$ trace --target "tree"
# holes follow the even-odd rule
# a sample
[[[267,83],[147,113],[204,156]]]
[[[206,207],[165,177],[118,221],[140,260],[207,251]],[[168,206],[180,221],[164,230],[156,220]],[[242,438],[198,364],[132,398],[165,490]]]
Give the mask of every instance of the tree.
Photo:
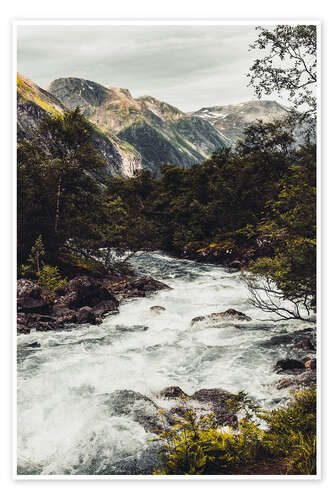
[[[63,247],[66,241],[78,238],[83,242],[96,238],[96,221],[101,211],[101,196],[102,188],[98,179],[102,177],[105,165],[92,143],[93,129],[91,124],[85,119],[80,110],[76,109],[59,116],[44,116],[34,141],[22,140],[18,146],[18,180],[17,184],[18,194],[18,263],[24,263],[33,244],[38,235],[42,235],[49,263],[57,263],[59,256],[59,249]]]
[[[291,166],[278,185],[279,191],[277,198],[268,204],[266,216],[259,226],[262,231],[270,236],[274,250],[274,256],[258,259],[250,268],[253,274],[248,275],[245,279],[251,294],[252,303],[266,312],[273,312],[283,319],[308,319],[316,303],[316,156],[316,148],[312,146],[307,146],[300,151],[297,165]]]
[[[254,43],[250,46],[250,50],[262,51],[263,55],[255,60],[247,76],[251,78],[248,86],[253,86],[256,94],[259,99],[265,94],[269,95],[276,92],[281,96],[285,92],[289,101],[293,104],[294,108],[301,111],[304,116],[309,115],[314,117],[316,110],[316,100],[315,93],[317,78],[317,31],[314,25],[278,25],[273,28],[268,28],[259,26],[256,28],[259,32],[258,36]]]

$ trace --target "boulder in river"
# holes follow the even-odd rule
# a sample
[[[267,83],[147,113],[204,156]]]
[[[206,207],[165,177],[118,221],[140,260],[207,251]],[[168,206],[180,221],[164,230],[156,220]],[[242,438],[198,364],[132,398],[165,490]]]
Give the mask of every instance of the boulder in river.
[[[234,309],[229,309],[225,311],[218,313],[212,313],[205,316],[200,316],[193,318],[191,322],[191,326],[198,323],[203,322],[210,322],[217,323],[221,321],[228,321],[232,320],[243,321],[251,321],[251,318],[243,313]]]
[[[160,408],[150,398],[134,391],[125,389],[123,390],[117,390],[107,395],[103,403],[107,406],[109,416],[128,416],[141,425],[147,432],[154,432],[163,430],[165,424],[173,425],[174,420],[167,412],[163,412],[163,417],[160,413]]]
[[[270,339],[264,341],[260,343],[261,348],[262,347],[272,347],[278,345],[285,345],[292,344],[294,340],[292,335],[276,335],[278,336],[274,336]]]
[[[121,282],[117,284],[111,285],[112,292],[118,295],[122,298],[143,297],[152,293],[158,291],[166,289],[171,289],[169,286],[149,276],[145,276],[138,279],[129,281]]]
[[[295,343],[295,347],[305,350],[315,350],[315,348],[311,341],[308,339],[304,339]]]
[[[88,306],[83,306],[85,307],[80,308],[77,314],[77,323],[82,324],[86,323],[95,324],[96,322],[96,317],[94,312],[92,308]]]
[[[160,314],[164,311],[167,310],[162,306],[154,306],[150,307],[150,310],[156,314]]]
[[[291,378],[283,378],[285,379],[281,379],[277,382],[276,387],[279,390],[287,388],[293,385],[294,384],[294,380]]]
[[[171,386],[164,388],[160,393],[160,397],[168,399],[172,399],[179,398],[188,397],[188,395],[184,393],[180,387],[178,386]]]
[[[87,306],[92,307],[96,306],[103,301],[112,301],[116,310],[118,306],[118,300],[111,294],[107,288],[102,285],[99,281],[91,277],[85,276],[78,276],[67,283],[62,291],[62,295],[56,300],[56,303],[65,305],[72,309],[78,309]]]
[[[27,344],[26,347],[33,348],[40,348],[41,346],[42,345],[38,342],[32,342],[34,343]]]
[[[160,396],[172,401],[173,399],[175,401],[175,405],[170,409],[170,414],[183,418],[186,408],[193,410],[198,416],[204,416],[210,414],[214,415],[215,421],[218,425],[230,425],[234,427],[238,426],[238,420],[236,415],[230,412],[227,402],[233,395],[231,393],[220,388],[206,389],[199,390],[190,396],[184,393],[180,387],[176,386],[165,387],[160,393]],[[184,395],[186,398],[185,402],[183,399]]]
[[[277,362],[275,366],[276,371],[280,372],[284,371],[293,370],[304,370],[305,366],[304,362],[298,360],[292,359],[285,359],[277,361]]]

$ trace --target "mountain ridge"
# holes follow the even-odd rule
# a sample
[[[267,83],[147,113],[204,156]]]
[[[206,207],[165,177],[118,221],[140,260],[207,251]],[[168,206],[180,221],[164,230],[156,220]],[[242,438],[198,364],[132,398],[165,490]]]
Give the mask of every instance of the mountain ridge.
[[[31,80],[18,73],[17,78],[17,119],[18,137],[32,140],[38,133],[38,126],[41,119],[48,113],[55,115],[63,114],[68,108],[63,103],[50,93],[40,87]],[[101,130],[98,126],[94,125],[93,143],[97,148],[101,157],[105,161],[107,174],[114,176],[133,176],[135,172],[142,169],[142,160],[140,154],[136,151],[134,147],[119,138],[110,132]]]
[[[165,163],[173,163],[188,168],[195,164],[203,161],[218,148],[225,148],[227,144],[221,133],[207,121],[197,117],[193,117],[173,106],[148,95],[134,99],[129,90],[111,86],[106,86],[87,80],[70,77],[57,79],[50,83],[48,87],[49,91],[65,105],[72,109],[79,105],[87,117],[98,126],[115,134],[120,138],[132,144],[142,157],[144,166],[154,172],[158,172],[161,165]],[[195,131],[200,126],[200,133]]]

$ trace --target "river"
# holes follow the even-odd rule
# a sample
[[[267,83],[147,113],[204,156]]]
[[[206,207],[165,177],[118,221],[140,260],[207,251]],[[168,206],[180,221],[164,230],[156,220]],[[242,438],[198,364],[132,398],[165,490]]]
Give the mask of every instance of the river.
[[[130,389],[147,396],[162,405],[157,393],[168,385],[180,386],[188,395],[199,389],[220,387],[233,393],[244,389],[261,407],[270,408],[289,397],[288,390],[277,390],[275,384],[282,377],[273,371],[277,359],[301,356],[290,344],[266,348],[259,345],[262,341],[283,333],[289,333],[305,326],[301,321],[271,322],[269,316],[250,305],[247,292],[239,273],[218,266],[170,258],[158,252],[136,256],[132,262],[141,275],[150,275],[172,287],[145,298],[129,299],[121,304],[119,314],[109,316],[99,326],[85,325],[64,331],[38,332],[18,336],[18,366],[17,370],[18,398],[17,415],[18,474],[58,474],[126,474],[144,472],[156,458],[156,449],[149,440],[154,436],[127,415],[110,415],[102,401],[104,396],[116,390]],[[190,326],[192,317],[223,311],[232,307],[252,317],[252,322],[227,322],[222,325]],[[163,306],[166,310],[159,314],[149,309],[154,305]],[[40,342],[41,348],[28,348],[27,343]]]

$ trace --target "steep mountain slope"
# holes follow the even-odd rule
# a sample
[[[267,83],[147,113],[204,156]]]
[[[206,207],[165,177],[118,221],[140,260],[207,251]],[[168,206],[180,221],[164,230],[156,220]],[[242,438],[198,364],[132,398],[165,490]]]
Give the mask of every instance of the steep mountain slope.
[[[19,74],[17,80],[17,119],[18,135],[19,139],[25,137],[29,139],[33,138],[37,132],[39,122],[47,112],[54,115],[63,113],[66,108],[58,99],[48,92],[42,89],[29,79]],[[95,125],[95,131],[93,141],[98,150],[100,155],[107,164],[107,173],[112,176],[132,176],[137,169],[142,169],[142,160],[140,155],[131,145],[120,139],[109,131],[104,131]]]
[[[92,81],[75,78],[61,78],[54,81],[49,85],[48,90],[65,105],[72,110],[79,105],[90,120],[103,129],[116,134],[120,138],[132,144],[143,157],[143,166],[157,172],[162,163],[173,163],[186,167],[190,167],[195,163],[201,162],[215,150],[226,146],[226,142],[220,132],[206,120],[196,116],[191,116],[168,104],[149,96],[134,99],[128,90],[115,87],[105,87]]]
[[[218,106],[203,108],[189,115],[193,117],[199,117],[206,120],[220,131],[231,144],[242,138],[245,127],[258,120],[261,120],[265,123],[271,122],[275,120],[284,118],[288,113],[288,109],[275,101],[266,100],[260,101],[251,101],[235,105]]]

